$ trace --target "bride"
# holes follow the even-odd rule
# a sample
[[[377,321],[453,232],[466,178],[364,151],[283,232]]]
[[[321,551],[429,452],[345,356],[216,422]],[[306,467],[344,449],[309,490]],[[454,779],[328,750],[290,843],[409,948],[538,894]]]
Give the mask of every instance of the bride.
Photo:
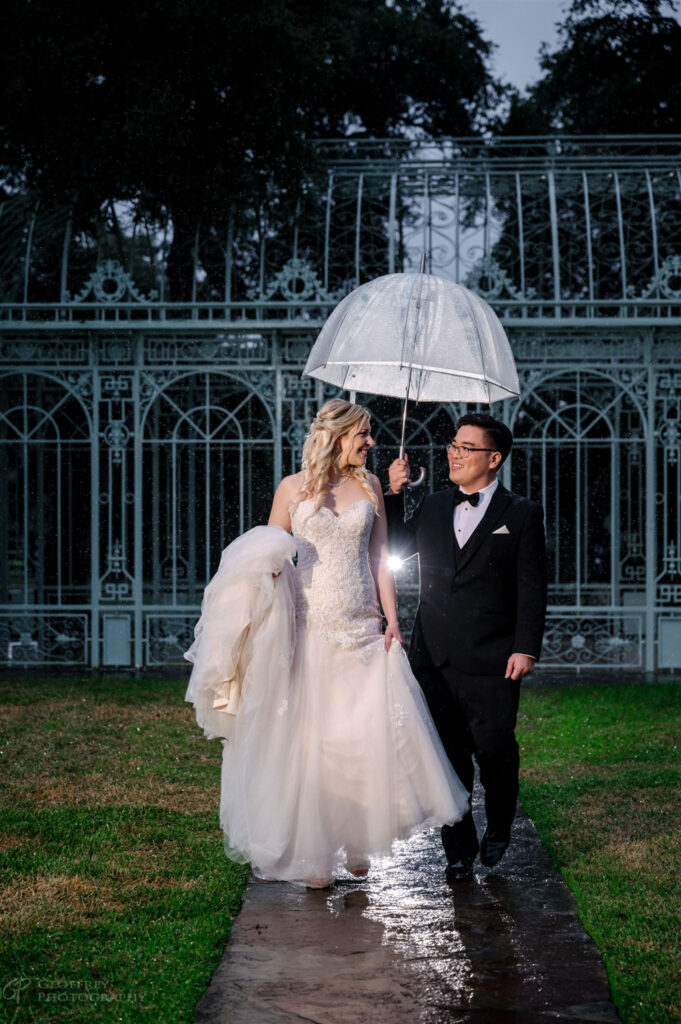
[[[186,657],[195,663],[186,698],[193,702],[207,736],[224,737],[220,813],[228,855],[250,863],[255,874],[262,878],[307,881],[308,887],[325,888],[344,868],[357,877],[367,875],[372,857],[389,854],[394,839],[408,836],[419,827],[454,823],[466,813],[469,797],[449,763],[403,649],[397,617],[394,579],[388,564],[386,517],[379,481],[366,470],[367,453],[373,444],[368,413],[363,407],[335,398],[319,409],[304,443],[302,472],[283,478],[274,496],[268,527],[254,527],[225,550],[219,571],[207,587],[194,643]],[[383,634],[379,599],[387,624]]]

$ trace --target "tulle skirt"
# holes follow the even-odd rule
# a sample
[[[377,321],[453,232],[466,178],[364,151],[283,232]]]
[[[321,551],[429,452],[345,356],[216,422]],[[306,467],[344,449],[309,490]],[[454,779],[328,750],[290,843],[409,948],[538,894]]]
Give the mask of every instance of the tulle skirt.
[[[395,640],[387,653],[381,637],[359,656],[322,636],[312,626],[298,631],[292,665],[274,660],[266,679],[251,679],[243,694],[231,738],[223,744],[220,814],[227,854],[238,860],[249,861],[257,877],[290,881],[334,877],[345,868],[369,863],[371,858],[389,854],[394,840],[407,837],[418,828],[457,822],[469,807],[469,796],[449,763],[403,649]]]

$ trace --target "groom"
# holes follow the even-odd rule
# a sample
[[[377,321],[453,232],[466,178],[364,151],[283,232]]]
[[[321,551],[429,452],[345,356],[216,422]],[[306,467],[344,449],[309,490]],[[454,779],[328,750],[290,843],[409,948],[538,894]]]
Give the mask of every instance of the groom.
[[[541,648],[547,600],[546,547],[541,506],[506,489],[497,479],[498,471],[509,453],[514,439],[505,424],[486,413],[470,413],[458,420],[456,436],[447,447],[450,480],[457,486],[425,496],[405,522],[403,491],[409,477],[408,460],[395,460],[390,467],[390,491],[385,498],[391,549],[404,557],[418,552],[420,571],[420,600],[410,644],[410,660],[451,763],[467,789],[472,793],[475,757],[484,791],[487,827],[480,842],[470,810],[462,821],[441,830],[447,861],[446,878],[453,882],[471,880],[473,863],[479,851],[483,865],[492,866],[500,861],[508,845],[518,794],[519,749],[514,734],[522,677],[532,672]]]

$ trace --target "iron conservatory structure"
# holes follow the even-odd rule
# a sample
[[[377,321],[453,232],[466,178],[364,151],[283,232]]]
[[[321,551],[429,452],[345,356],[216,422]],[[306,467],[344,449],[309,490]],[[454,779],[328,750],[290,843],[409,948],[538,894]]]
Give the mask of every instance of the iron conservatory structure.
[[[170,216],[149,220],[130,202],[107,203],[97,229],[82,229],[67,209],[45,208],[26,195],[9,196],[0,206],[0,657],[6,670],[40,665],[158,667],[179,663],[191,640],[203,589],[230,538],[267,518],[273,488],[282,474],[298,469],[303,436],[318,404],[332,392],[300,373],[327,312],[351,288],[378,274],[414,268],[425,250],[430,271],[466,284],[493,304],[511,340],[521,380],[522,398],[492,408],[513,428],[516,441],[504,482],[544,503],[550,559],[550,607],[542,664],[559,669],[680,669],[681,658],[681,137],[562,138],[420,142],[352,140],[319,144],[320,172],[290,207],[284,200],[195,228],[185,261],[171,265],[177,239]],[[411,406],[407,438],[413,462],[425,465],[433,489],[445,482],[444,445],[451,437],[459,406]],[[374,470],[383,475],[399,438],[399,402],[358,395],[373,410]],[[399,577],[402,606],[413,604],[416,580],[408,569]]]

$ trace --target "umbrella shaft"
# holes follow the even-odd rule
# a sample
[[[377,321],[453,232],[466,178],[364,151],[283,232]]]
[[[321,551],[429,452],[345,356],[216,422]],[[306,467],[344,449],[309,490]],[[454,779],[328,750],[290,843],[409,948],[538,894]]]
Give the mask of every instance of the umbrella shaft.
[[[400,459],[404,459],[405,447],[406,422],[407,414],[408,400],[410,392],[411,379],[412,375],[412,368],[410,365],[404,403],[402,419],[401,440],[399,454]],[[426,253],[424,250],[421,255],[420,262],[419,273],[424,275],[426,266]]]
[[[406,424],[408,403],[409,387],[411,379],[411,370],[410,370],[406,396],[404,400],[403,413],[402,418],[401,439],[399,453],[399,458],[403,460],[405,451],[405,444]]]

